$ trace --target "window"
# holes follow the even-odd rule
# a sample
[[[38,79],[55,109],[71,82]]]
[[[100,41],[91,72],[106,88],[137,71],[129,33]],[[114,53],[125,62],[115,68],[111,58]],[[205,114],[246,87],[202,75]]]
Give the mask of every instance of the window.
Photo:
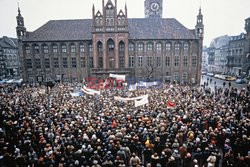
[[[49,49],[47,45],[46,45],[44,46],[43,47],[43,51],[45,54],[49,53]]]
[[[39,46],[37,44],[35,47],[34,45],[34,50],[35,54],[39,54]]]
[[[62,60],[63,68],[68,68],[68,63],[67,58],[64,57]]]
[[[129,56],[129,67],[134,67],[134,56]]]
[[[162,44],[161,43],[157,43],[156,48],[157,51],[161,51],[162,49]]]
[[[26,54],[30,54],[30,46],[26,46],[25,48],[25,52]]]
[[[147,65],[149,66],[153,66],[153,57],[147,57]]]
[[[186,72],[184,72],[182,78],[182,79],[185,83],[188,79],[188,76]]]
[[[57,53],[58,51],[58,46],[57,45],[53,45],[52,48],[53,53]]]
[[[93,57],[90,57],[89,60],[89,67],[92,68],[93,68]]]
[[[166,43],[166,51],[170,51],[171,49],[171,44],[170,43]]]
[[[109,41],[108,46],[109,51],[113,51],[114,49],[114,42],[113,41]]]
[[[92,52],[93,50],[92,44],[89,44],[89,52]]]
[[[59,68],[59,59],[58,58],[54,58],[53,60],[54,64],[54,68]]]
[[[147,51],[152,51],[153,49],[153,44],[152,43],[148,43],[147,46]]]
[[[80,66],[83,68],[87,67],[86,66],[86,62],[85,57],[80,57]]]
[[[143,58],[144,57],[140,56],[138,58],[138,67],[142,67],[143,65]]]
[[[119,66],[120,68],[124,68],[125,66],[125,61],[124,56],[120,56],[119,59]]]
[[[48,68],[46,69],[50,68],[50,59],[46,58],[44,60],[44,64],[45,68]]]
[[[40,59],[35,59],[35,68],[40,69],[41,67],[41,63]]]
[[[197,57],[196,56],[192,56],[192,66],[195,67],[196,67],[197,63]]]
[[[80,44],[80,51],[82,54],[85,50],[85,48],[84,44]]]
[[[98,68],[103,68],[103,57],[98,57]]]
[[[174,79],[175,81],[179,81],[179,74],[178,73],[174,73]]]
[[[179,57],[177,56],[175,56],[174,61],[174,65],[175,67],[179,66]]]
[[[156,62],[157,67],[160,67],[161,65],[161,57],[157,57]]]
[[[100,43],[98,43],[97,48],[98,46],[98,51],[99,55],[100,55],[103,49],[102,48],[102,44]]]
[[[170,57],[166,57],[165,62],[166,66],[169,67],[170,65]]]
[[[66,45],[62,45],[62,53],[66,53],[67,52],[67,48]]]
[[[129,46],[129,51],[134,51],[134,44],[130,43]]]
[[[180,49],[180,44],[176,43],[175,46],[175,51],[179,51]]]
[[[188,52],[189,50],[189,44],[188,43],[184,43],[184,52]]]
[[[143,51],[144,50],[144,46],[143,43],[139,43],[138,46],[138,51]]]
[[[73,45],[71,45],[71,53],[75,53],[76,51],[76,47],[73,43]]]
[[[125,50],[125,46],[124,43],[120,43],[119,47],[119,51],[122,52],[126,51]]]
[[[77,66],[76,58],[71,58],[72,62],[72,68],[76,68]]]
[[[186,55],[183,59],[183,66],[186,67],[188,66],[188,59]]]
[[[27,68],[32,68],[32,60],[30,59],[26,59],[25,63]]]

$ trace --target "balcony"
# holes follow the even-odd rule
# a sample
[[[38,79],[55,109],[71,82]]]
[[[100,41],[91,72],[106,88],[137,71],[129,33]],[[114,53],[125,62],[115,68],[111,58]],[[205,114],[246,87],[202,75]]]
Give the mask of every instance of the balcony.
[[[113,69],[109,69],[97,68],[93,68],[92,70],[92,74],[108,74],[112,73],[119,74],[133,74],[135,72],[134,68],[127,68]]]

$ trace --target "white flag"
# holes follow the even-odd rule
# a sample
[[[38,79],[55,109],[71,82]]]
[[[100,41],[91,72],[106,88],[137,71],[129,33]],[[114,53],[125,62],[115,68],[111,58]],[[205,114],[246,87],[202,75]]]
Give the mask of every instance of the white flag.
[[[144,95],[146,96],[143,96],[143,98],[138,100],[135,100],[135,107],[143,106],[144,105],[149,103],[148,99],[148,95]]]

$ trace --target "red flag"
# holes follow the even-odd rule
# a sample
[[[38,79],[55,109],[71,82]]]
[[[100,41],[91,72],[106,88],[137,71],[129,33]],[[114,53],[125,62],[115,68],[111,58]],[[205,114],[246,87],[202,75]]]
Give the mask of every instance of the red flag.
[[[176,108],[176,103],[172,101],[168,100],[167,103],[167,108]]]

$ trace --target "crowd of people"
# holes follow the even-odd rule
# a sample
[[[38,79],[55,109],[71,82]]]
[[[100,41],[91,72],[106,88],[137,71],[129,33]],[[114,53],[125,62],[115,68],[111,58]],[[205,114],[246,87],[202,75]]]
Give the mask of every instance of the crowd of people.
[[[248,167],[250,163],[250,121],[249,117],[250,107],[250,87],[239,90],[231,87],[219,88],[212,92],[205,87],[171,84],[165,84],[159,89],[152,88],[129,91],[125,88],[101,90],[101,95],[84,95],[80,97],[72,97],[70,93],[82,84],[57,84],[48,91],[45,86],[31,86],[25,85],[18,88],[13,88],[9,86],[0,87],[0,166],[6,167],[10,166],[49,167],[204,167]],[[149,104],[135,108],[133,101],[124,102],[114,100],[114,96],[129,97],[149,94]],[[177,105],[169,109],[165,103],[169,100]]]

